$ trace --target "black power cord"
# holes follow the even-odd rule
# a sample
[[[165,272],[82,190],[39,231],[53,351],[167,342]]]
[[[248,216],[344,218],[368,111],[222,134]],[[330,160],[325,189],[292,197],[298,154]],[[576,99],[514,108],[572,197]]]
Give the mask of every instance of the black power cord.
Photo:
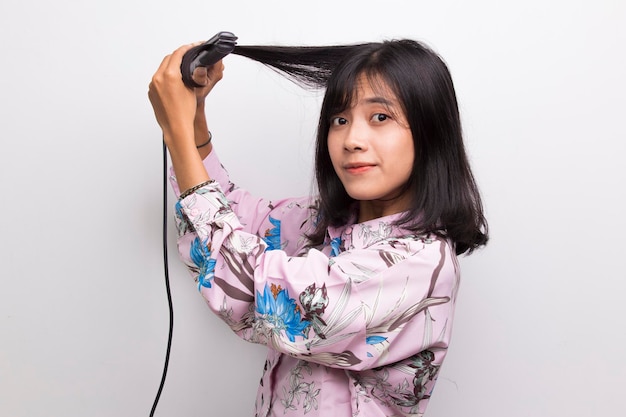
[[[164,366],[161,381],[150,413],[150,417],[153,417],[163,389],[167,373],[171,349],[173,330],[173,306],[170,286],[168,262],[167,239],[167,153],[167,149],[164,141],[163,144],[163,220],[162,224],[163,242],[163,260],[165,281],[169,312],[169,328],[167,345]]]

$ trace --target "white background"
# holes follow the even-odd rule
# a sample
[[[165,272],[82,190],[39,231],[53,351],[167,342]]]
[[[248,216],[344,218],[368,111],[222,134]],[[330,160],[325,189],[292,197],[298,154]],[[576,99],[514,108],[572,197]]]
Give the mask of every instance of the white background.
[[[623,416],[626,381],[626,277],[623,248],[625,228],[626,3],[621,0],[431,1],[319,1],[3,0],[0,4],[0,192],[0,415],[15,417],[148,416],[159,384],[166,348],[168,315],[161,254],[162,160],[160,133],[147,98],[147,85],[163,56],[181,44],[208,38],[222,29],[236,33],[240,44],[337,44],[407,37],[427,42],[447,60],[456,84],[470,157],[484,197],[491,233],[490,246],[462,260],[463,278],[451,348],[428,412],[427,417]],[[227,57],[225,77],[209,98],[208,114],[215,145],[236,183],[269,198],[306,194],[311,188],[311,153],[320,95],[295,88],[264,67],[237,56]],[[175,326],[169,374],[156,416],[250,416],[263,362],[265,348],[240,341],[212,316],[177,259],[171,216],[169,241]]]

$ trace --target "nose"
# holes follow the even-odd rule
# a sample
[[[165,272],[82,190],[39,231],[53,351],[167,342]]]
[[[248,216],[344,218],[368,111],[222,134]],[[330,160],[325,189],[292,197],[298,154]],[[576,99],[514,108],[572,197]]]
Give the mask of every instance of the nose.
[[[367,150],[368,144],[368,135],[369,133],[367,127],[362,124],[364,123],[354,122],[349,124],[344,140],[344,149],[349,152],[363,151]]]

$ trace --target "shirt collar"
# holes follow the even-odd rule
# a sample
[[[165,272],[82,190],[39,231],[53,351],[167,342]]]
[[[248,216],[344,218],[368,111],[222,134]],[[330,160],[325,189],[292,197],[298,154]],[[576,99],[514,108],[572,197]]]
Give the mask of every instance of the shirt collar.
[[[405,236],[411,232],[393,224],[402,216],[403,212],[374,219],[360,223],[354,223],[354,219],[346,225],[338,227],[328,227],[329,241],[339,237],[341,240],[341,250],[361,249],[368,247],[375,243],[388,238]]]

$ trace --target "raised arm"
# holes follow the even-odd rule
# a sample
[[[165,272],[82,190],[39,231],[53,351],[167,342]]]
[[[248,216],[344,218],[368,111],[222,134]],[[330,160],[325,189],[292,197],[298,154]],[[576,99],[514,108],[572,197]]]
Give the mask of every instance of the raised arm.
[[[199,75],[206,87],[192,89],[188,88],[183,84],[180,69],[180,63],[185,52],[197,44],[184,45],[165,57],[153,77],[149,87],[148,95],[153,107],[157,121],[163,132],[163,138],[169,151],[179,187],[183,191],[191,188],[210,179],[202,161],[210,152],[212,148],[210,144],[201,148],[196,147],[208,140],[208,129],[204,112],[204,99],[215,85],[223,77],[223,65],[221,61],[209,68]]]

